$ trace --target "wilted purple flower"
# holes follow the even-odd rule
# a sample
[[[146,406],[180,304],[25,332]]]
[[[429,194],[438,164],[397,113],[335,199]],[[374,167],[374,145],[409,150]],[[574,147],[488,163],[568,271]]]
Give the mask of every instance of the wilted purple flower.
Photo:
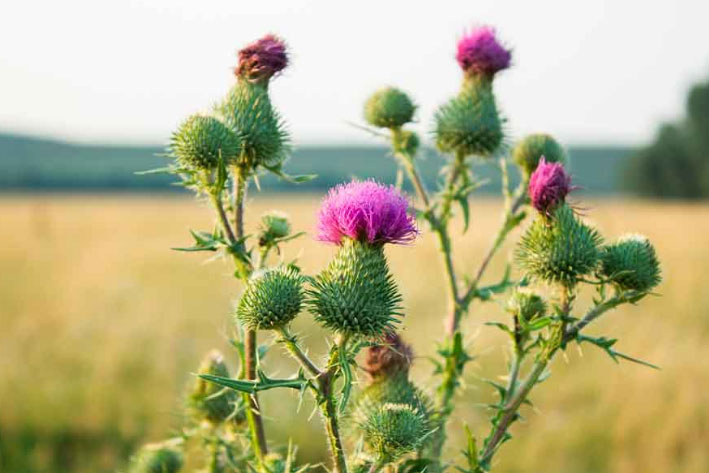
[[[268,34],[262,38],[248,45],[239,51],[238,56],[239,62],[235,72],[239,76],[244,77],[251,81],[268,80],[275,74],[285,68],[288,63],[288,58],[286,52],[286,46],[283,40],[272,34]]]
[[[567,194],[573,189],[571,185],[571,177],[565,170],[561,163],[547,163],[545,157],[542,156],[536,169],[531,175],[529,183],[529,194],[533,207],[543,214],[549,214],[551,210],[564,201]]]
[[[481,74],[491,76],[497,72],[509,67],[511,59],[511,52],[503,47],[497,39],[493,28],[485,26],[474,29],[466,35],[458,42],[456,58],[460,66],[465,72],[475,74]]]
[[[413,360],[413,351],[410,345],[404,342],[396,332],[387,331],[380,343],[369,347],[366,352],[363,369],[373,378],[381,376],[391,376],[401,372],[408,372]]]
[[[393,186],[388,187],[371,180],[365,181],[354,181],[336,186],[330,190],[319,211],[317,228],[318,240],[341,244],[343,236],[373,244],[396,243],[406,243],[416,239],[417,231],[414,217],[408,213],[409,201]]]

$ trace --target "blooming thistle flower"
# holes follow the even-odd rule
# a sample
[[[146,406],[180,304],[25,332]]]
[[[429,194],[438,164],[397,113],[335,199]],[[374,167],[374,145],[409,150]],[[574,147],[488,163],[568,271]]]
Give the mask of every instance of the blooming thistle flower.
[[[239,62],[235,72],[238,77],[242,77],[252,82],[258,82],[267,81],[273,76],[285,68],[288,64],[288,59],[285,42],[275,35],[269,34],[241,49],[238,53]]]
[[[319,211],[317,228],[319,240],[341,245],[345,237],[375,245],[390,243],[399,244],[412,242],[418,234],[414,216],[409,213],[409,201],[393,186],[388,187],[371,180],[355,181],[345,184],[341,184],[330,190]]]
[[[331,262],[312,282],[312,288],[308,293],[310,297],[310,309],[317,321],[326,327],[339,333],[370,338],[380,336],[383,332],[394,330],[394,325],[403,314],[400,306],[401,296],[390,272],[383,251],[384,244],[389,243],[399,244],[413,241],[417,234],[414,217],[408,213],[408,201],[398,190],[370,181],[354,181],[331,189],[320,210],[318,217],[318,240],[337,244],[341,247]]]
[[[561,163],[547,163],[546,158],[542,156],[536,169],[532,174],[530,178],[528,190],[533,207],[541,213],[545,215],[550,215],[551,211],[564,202],[567,195],[573,188],[571,184],[571,177],[565,170]]]
[[[488,77],[493,77],[496,73],[509,67],[511,60],[511,51],[502,46],[496,37],[495,30],[490,27],[484,26],[474,29],[460,39],[457,46],[456,58],[461,68],[469,75],[482,75]]]

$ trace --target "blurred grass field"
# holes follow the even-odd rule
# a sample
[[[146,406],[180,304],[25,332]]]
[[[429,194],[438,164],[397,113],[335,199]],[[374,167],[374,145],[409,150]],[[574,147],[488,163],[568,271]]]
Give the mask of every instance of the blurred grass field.
[[[168,248],[189,244],[187,228],[210,229],[213,217],[205,205],[188,198],[171,196],[41,196],[0,197],[0,472],[113,472],[139,441],[163,439],[179,425],[182,398],[201,355],[214,346],[228,351],[226,338],[230,328],[230,307],[240,291],[224,261],[205,264],[203,254],[180,254]],[[605,316],[590,332],[621,338],[617,349],[662,366],[661,372],[628,363],[617,365],[598,350],[570,348],[566,360],[558,357],[553,366],[553,376],[533,393],[536,410],[525,410],[526,423],[513,426],[514,441],[502,447],[497,472],[630,473],[704,473],[709,471],[709,294],[705,277],[709,267],[709,205],[612,200],[585,203],[589,217],[610,240],[627,231],[644,233],[652,239],[662,260],[665,281],[657,290],[662,295]],[[446,312],[434,239],[425,234],[414,246],[388,248],[392,269],[400,283],[406,307],[405,337],[412,341],[418,355],[414,375],[428,389],[436,386],[427,360],[442,332],[441,314]],[[501,373],[506,359],[501,336],[481,323],[505,318],[498,303],[475,304],[465,324],[476,360],[468,366],[466,384],[450,427],[452,433],[461,432],[464,421],[480,434],[487,429],[485,414],[474,405],[490,399],[492,392],[479,379]],[[313,405],[306,404],[296,416],[289,414],[297,401],[290,393],[270,392],[263,396],[269,427],[284,442],[291,435],[301,446],[301,459],[317,461],[327,455],[317,415],[307,422]],[[472,230],[464,236],[458,230],[456,264],[472,271],[498,225],[500,202],[490,198],[473,202]],[[252,217],[275,207],[290,213],[296,229],[312,230],[317,200],[312,196],[256,196],[246,210]],[[334,251],[306,236],[286,246],[285,258],[299,258],[306,272],[315,273]],[[304,313],[296,323],[314,352],[324,351],[323,334]],[[284,373],[292,364],[276,347],[265,361],[268,372]],[[507,258],[502,252],[486,277],[491,283],[501,275]],[[449,457],[457,456],[461,443],[451,442]]]

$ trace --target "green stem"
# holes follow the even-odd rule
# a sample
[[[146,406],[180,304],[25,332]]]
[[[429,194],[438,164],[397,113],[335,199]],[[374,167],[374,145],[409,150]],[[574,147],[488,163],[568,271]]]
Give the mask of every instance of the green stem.
[[[295,336],[291,334],[287,328],[283,327],[279,331],[282,337],[281,341],[283,342],[287,349],[296,360],[313,376],[317,378],[323,374],[319,368],[315,364],[300,347]]]
[[[327,371],[319,377],[319,384],[321,412],[325,421],[326,431],[331,451],[333,462],[333,469],[334,473],[347,473],[347,469],[346,456],[343,447],[340,435],[338,421],[338,415],[333,392],[335,377],[338,367],[338,361],[342,351],[346,349],[347,339],[344,335],[340,335],[335,347],[331,350]]]

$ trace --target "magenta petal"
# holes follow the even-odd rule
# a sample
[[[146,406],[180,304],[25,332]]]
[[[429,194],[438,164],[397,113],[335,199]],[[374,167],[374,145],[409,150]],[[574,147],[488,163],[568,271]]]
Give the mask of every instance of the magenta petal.
[[[479,27],[467,34],[458,42],[456,58],[461,68],[466,72],[477,73],[492,75],[499,71],[509,67],[511,60],[511,52],[503,47],[497,39],[493,28],[489,27]]]
[[[530,178],[528,190],[530,199],[534,208],[542,213],[547,214],[555,207],[564,201],[566,196],[572,189],[570,176],[565,170],[561,163],[547,163],[544,157],[542,156],[536,169]]]
[[[343,237],[364,241],[374,244],[394,243],[398,244],[412,242],[418,234],[415,219],[409,212],[409,202],[394,186],[384,186],[372,180],[354,181],[336,186],[330,190],[319,211],[317,228],[319,240],[340,244]]]

